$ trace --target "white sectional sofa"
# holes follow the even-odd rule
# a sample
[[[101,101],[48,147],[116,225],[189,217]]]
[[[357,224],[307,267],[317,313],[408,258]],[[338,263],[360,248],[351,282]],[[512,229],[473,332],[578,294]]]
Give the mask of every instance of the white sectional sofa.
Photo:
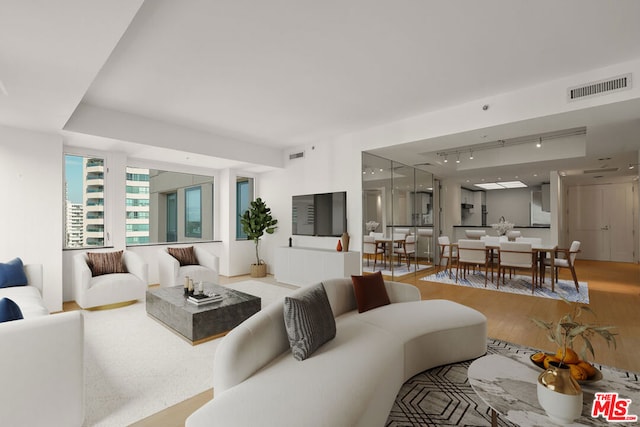
[[[323,282],[336,323],[336,336],[303,361],[297,361],[292,357],[284,321],[283,303],[274,303],[248,319],[229,333],[219,344],[214,361],[214,398],[187,418],[186,427],[215,426],[384,426],[397,394],[403,383],[414,375],[433,367],[475,358],[486,353],[486,317],[474,309],[446,300],[421,300],[419,289],[410,285],[386,281],[385,285],[391,304],[358,314],[351,279],[335,279]],[[304,288],[291,295],[307,292]]]
[[[20,307],[24,319],[0,323],[0,377],[2,381],[0,388],[0,425],[16,427],[59,426],[78,427],[82,425],[84,418],[84,333],[82,312],[76,311],[50,315],[42,299],[42,266],[33,264],[23,266],[30,285],[5,288],[0,288],[0,298],[8,297]]]

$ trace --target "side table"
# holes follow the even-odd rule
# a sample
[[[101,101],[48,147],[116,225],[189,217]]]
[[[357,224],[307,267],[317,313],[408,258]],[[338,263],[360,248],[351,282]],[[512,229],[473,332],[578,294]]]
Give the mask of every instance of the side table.
[[[542,371],[529,360],[529,354],[514,353],[507,356],[493,354],[482,357],[472,362],[468,370],[469,382],[475,392],[492,410],[492,426],[497,426],[497,414],[522,427],[532,427],[553,424],[539,404],[537,397],[537,378]],[[595,393],[618,392],[621,398],[630,399],[629,414],[640,415],[640,383],[637,378],[630,378],[623,372],[612,368],[600,367],[604,378],[600,381],[580,383],[584,394],[582,416],[569,426],[605,426],[611,424],[601,417],[592,418],[591,414]]]

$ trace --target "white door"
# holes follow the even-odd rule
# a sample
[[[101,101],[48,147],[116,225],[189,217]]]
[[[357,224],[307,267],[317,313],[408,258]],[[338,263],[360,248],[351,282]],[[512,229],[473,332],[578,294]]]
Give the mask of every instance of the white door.
[[[634,240],[635,230],[633,206],[633,188],[630,184],[613,184],[586,186],[573,186],[568,189],[569,195],[567,208],[569,221],[568,225],[569,239],[581,241],[581,253],[579,258],[605,261],[634,262]]]

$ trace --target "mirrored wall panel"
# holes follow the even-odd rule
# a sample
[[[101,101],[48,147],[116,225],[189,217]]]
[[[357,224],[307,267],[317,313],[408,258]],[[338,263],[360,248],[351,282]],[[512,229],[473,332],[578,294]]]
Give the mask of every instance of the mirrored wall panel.
[[[424,273],[432,267],[434,250],[433,225],[434,200],[433,195],[433,175],[427,172],[364,152],[362,158],[363,220],[363,273],[381,271],[385,277],[400,280],[404,278],[414,278],[416,274]]]

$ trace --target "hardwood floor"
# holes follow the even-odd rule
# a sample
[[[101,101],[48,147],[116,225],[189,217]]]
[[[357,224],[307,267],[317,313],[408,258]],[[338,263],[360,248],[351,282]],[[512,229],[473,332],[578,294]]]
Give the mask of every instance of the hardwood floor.
[[[595,337],[593,341],[596,357],[598,363],[636,372],[640,372],[640,282],[640,264],[587,261],[577,260],[576,269],[579,280],[588,282],[590,298],[589,307],[599,316],[594,320],[603,324],[616,326],[617,349],[607,348],[605,341]],[[423,299],[449,299],[477,309],[488,317],[488,336],[549,351],[555,351],[555,345],[548,341],[543,331],[530,320],[532,317],[553,320],[565,313],[570,308],[564,301],[528,296],[516,295],[481,289],[472,289],[424,281],[413,277],[401,281],[413,284],[420,289]],[[212,389],[164,410],[132,425],[139,427],[153,426],[166,427],[184,426],[184,421],[192,412],[212,398]],[[561,270],[560,275],[562,279],[570,279],[570,274]],[[244,277],[232,279],[236,281],[249,279]],[[431,274],[426,272],[420,276]]]

